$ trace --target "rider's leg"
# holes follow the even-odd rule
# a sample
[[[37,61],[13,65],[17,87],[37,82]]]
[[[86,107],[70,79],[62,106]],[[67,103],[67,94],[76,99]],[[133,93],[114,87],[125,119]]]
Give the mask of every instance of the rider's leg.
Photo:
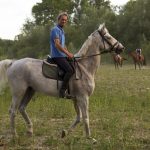
[[[67,88],[68,88],[69,81],[71,77],[74,73],[74,69],[73,68],[69,63],[66,58],[54,58],[55,63],[65,72],[65,75],[63,80],[64,80],[62,84],[62,87],[61,87],[59,96],[63,98],[64,96],[65,98],[65,93]]]

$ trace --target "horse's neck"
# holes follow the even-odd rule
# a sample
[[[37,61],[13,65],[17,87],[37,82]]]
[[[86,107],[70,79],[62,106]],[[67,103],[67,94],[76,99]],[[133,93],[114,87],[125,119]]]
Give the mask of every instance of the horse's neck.
[[[93,37],[91,34],[86,41],[84,43],[79,51],[76,55],[81,57],[81,59],[80,64],[86,69],[84,70],[88,70],[86,71],[93,76],[95,73],[100,63],[100,56],[91,56],[97,54],[99,54],[100,53],[99,48],[99,39],[97,40],[94,38]]]
[[[100,53],[98,49],[97,51],[92,49],[91,49],[85,54],[87,55],[82,56],[83,58],[80,62],[80,63],[87,71],[87,72],[93,76],[94,76],[95,73],[100,63],[100,56],[91,56],[99,53]]]

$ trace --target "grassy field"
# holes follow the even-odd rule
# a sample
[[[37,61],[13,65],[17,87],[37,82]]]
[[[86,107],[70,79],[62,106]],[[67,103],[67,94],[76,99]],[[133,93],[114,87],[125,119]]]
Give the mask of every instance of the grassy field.
[[[60,138],[60,132],[63,128],[67,128],[72,122],[75,116],[75,112],[71,101],[67,100],[58,100],[57,98],[36,94],[28,106],[27,110],[32,120],[34,127],[34,136],[29,138],[25,135],[26,130],[24,121],[19,113],[17,113],[16,120],[16,127],[19,135],[18,139],[13,139],[10,137],[9,124],[9,117],[8,110],[11,100],[10,92],[7,89],[4,94],[0,96],[0,149],[16,149],[23,150],[27,149],[58,150],[106,150],[146,150],[150,149],[150,66],[142,70],[134,70],[134,66],[128,65],[119,70],[115,70],[113,65],[101,65],[100,69],[97,72],[95,80],[96,82],[96,87],[94,93],[90,99],[90,124],[92,136],[98,140],[97,144],[93,145],[85,137],[82,123],[78,125],[74,132],[63,139]]]

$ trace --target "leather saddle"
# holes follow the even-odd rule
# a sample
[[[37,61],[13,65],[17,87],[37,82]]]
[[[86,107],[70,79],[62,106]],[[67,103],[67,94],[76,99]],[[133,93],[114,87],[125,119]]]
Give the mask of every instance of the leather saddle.
[[[42,68],[42,72],[45,77],[52,79],[63,81],[63,80],[65,73],[62,69],[59,68],[57,64],[55,64],[50,56],[48,56],[46,60],[43,60]]]

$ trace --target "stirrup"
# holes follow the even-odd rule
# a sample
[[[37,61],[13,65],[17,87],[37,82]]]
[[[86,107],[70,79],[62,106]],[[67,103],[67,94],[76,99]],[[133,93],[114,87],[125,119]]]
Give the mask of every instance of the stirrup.
[[[70,94],[66,94],[64,98],[68,99],[72,99],[76,97],[71,96]]]
[[[63,98],[70,99],[76,98],[72,96],[65,91],[61,90],[63,91],[60,91],[59,96],[59,98]]]

